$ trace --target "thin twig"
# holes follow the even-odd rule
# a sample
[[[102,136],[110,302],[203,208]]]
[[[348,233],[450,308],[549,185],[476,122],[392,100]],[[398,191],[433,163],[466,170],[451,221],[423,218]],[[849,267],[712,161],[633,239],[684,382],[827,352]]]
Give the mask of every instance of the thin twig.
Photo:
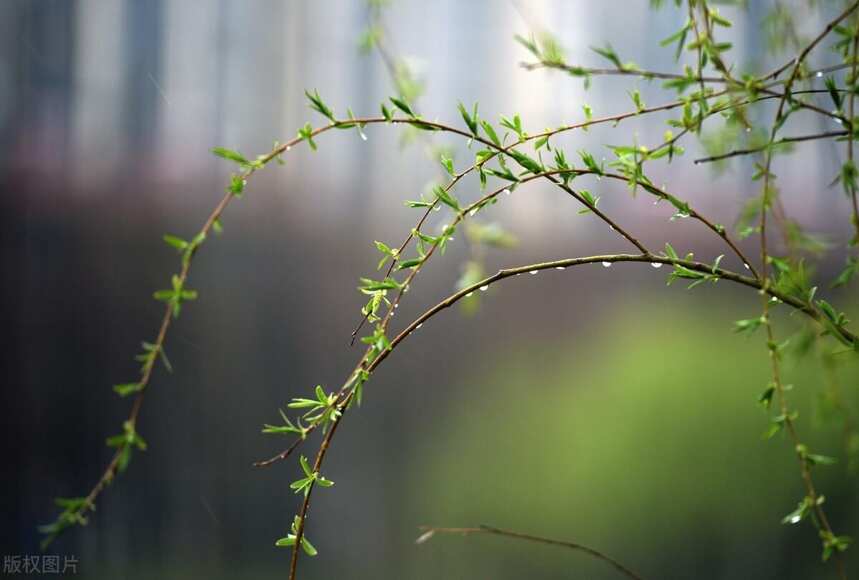
[[[777,146],[783,144],[819,140],[849,135],[848,131],[832,131],[808,135],[789,137],[782,138],[768,145],[744,149],[737,149],[723,154],[700,158],[694,160],[693,164],[700,164],[714,162],[733,157],[752,154],[760,152],[772,146]]]
[[[563,547],[573,550],[583,552],[612,566],[618,571],[632,580],[644,580],[641,576],[608,555],[589,547],[578,543],[560,540],[484,525],[477,527],[467,527],[463,528],[422,526],[418,528],[424,532],[418,539],[419,544],[427,541],[436,534],[476,535],[474,534],[495,535],[547,545]]]

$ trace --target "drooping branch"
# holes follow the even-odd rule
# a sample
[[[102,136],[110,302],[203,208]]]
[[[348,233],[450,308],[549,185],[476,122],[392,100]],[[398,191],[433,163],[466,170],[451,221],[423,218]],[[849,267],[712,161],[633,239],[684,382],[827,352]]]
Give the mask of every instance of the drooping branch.
[[[643,580],[643,578],[613,558],[599,551],[579,543],[560,540],[484,525],[477,527],[461,528],[424,526],[420,528],[424,533],[417,539],[415,543],[423,543],[430,540],[435,534],[468,535],[493,535],[546,545],[562,547],[587,554],[612,566],[620,573],[633,580]]]

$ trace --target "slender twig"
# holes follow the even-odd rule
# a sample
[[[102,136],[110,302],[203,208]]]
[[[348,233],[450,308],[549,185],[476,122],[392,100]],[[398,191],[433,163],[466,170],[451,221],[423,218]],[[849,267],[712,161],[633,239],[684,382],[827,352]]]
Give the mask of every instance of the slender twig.
[[[757,153],[764,150],[768,147],[791,143],[819,140],[849,135],[848,131],[832,131],[808,135],[788,137],[782,138],[770,144],[757,147],[742,149],[736,149],[723,154],[700,158],[694,160],[694,164],[700,164],[718,161],[733,157],[747,155]]]
[[[422,526],[418,528],[424,532],[418,539],[418,544],[429,540],[434,534],[476,535],[474,534],[495,535],[520,540],[528,541],[541,544],[568,548],[572,550],[583,552],[612,566],[622,574],[633,580],[643,580],[641,576],[634,572],[624,565],[607,555],[590,547],[577,543],[538,536],[530,534],[484,525],[477,527],[466,527],[462,528]]]
[[[857,194],[855,181],[854,148],[854,137],[851,130],[851,135],[847,142],[847,146],[848,162],[853,173],[852,179],[849,180],[849,192],[852,204],[852,219],[855,230],[855,242],[859,245],[859,200],[857,200]],[[859,27],[854,28],[854,37],[852,45],[852,64],[850,82],[854,87],[857,82],[857,61],[859,61]],[[852,124],[854,119],[855,101],[855,90],[850,90],[848,98],[848,115]]]
[[[805,454],[793,419],[790,413],[781,376],[778,348],[769,314],[769,299],[764,292],[761,299],[763,311],[762,320],[765,327],[773,383],[786,430],[795,449],[810,508],[815,515],[814,522],[832,538],[834,533],[824,510],[820,504],[819,495],[812,479],[809,462]],[[849,16],[859,5],[859,1],[856,1],[829,23],[821,33],[803,49],[793,63],[791,73],[784,87],[784,96],[780,99],[772,129],[769,138],[769,145],[764,152],[763,175],[763,189],[759,224],[762,288],[766,291],[771,283],[768,272],[767,217],[772,192],[770,187],[773,152],[771,145],[775,142],[776,135],[783,122],[784,108],[794,82],[797,78],[803,62],[808,55],[838,24]],[[837,574],[840,578],[847,579],[843,559],[840,553],[835,553]]]
[[[625,76],[638,77],[643,79],[684,80],[707,83],[725,84],[730,82],[721,77],[703,76],[687,76],[682,74],[645,70],[637,68],[599,68],[581,67],[553,61],[541,61],[539,62],[521,62],[520,66],[524,69],[530,71],[541,69],[553,69],[577,75],[608,76]]]

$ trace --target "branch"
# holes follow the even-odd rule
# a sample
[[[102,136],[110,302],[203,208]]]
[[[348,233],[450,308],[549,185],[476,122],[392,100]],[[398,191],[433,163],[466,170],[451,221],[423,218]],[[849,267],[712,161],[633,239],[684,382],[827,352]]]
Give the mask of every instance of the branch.
[[[809,135],[789,137],[782,138],[767,145],[752,148],[742,149],[737,149],[723,154],[700,158],[693,160],[694,164],[700,164],[718,161],[737,156],[747,155],[760,152],[765,150],[769,147],[777,146],[783,144],[818,140],[836,137],[841,137],[849,135],[849,131],[832,131]]]
[[[495,535],[519,540],[523,540],[541,544],[563,547],[582,552],[608,563],[622,574],[633,580],[644,580],[640,576],[616,560],[592,548],[577,543],[553,539],[484,525],[474,528],[457,528],[422,526],[418,528],[425,532],[415,541],[419,544],[426,542],[436,534],[452,534],[469,535],[480,534]]]

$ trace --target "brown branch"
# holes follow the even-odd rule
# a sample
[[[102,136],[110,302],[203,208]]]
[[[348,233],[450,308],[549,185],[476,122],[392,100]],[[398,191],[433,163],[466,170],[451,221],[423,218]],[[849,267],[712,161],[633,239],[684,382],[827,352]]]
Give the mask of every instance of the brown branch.
[[[747,155],[757,153],[766,150],[768,147],[791,143],[819,140],[849,135],[848,131],[833,131],[809,135],[789,137],[782,138],[770,144],[752,148],[742,149],[737,149],[723,154],[700,158],[694,160],[693,164],[700,164],[714,162],[733,157]]]
[[[804,453],[795,423],[790,414],[780,373],[779,353],[772,345],[776,344],[774,332],[769,317],[769,299],[762,293],[763,322],[766,329],[766,335],[773,382],[785,428],[794,447],[800,467],[801,477],[806,490],[806,497],[811,503],[810,509],[814,515],[815,524],[821,528],[821,534],[825,533],[832,537],[834,533],[826,514],[818,500],[819,495],[812,479],[809,461]],[[783,121],[784,108],[802,64],[808,55],[838,24],[849,16],[859,5],[857,0],[828,24],[822,32],[806,46],[792,63],[788,63],[785,67],[794,66],[784,88],[784,93],[779,103],[774,122],[769,138],[770,145],[774,142],[778,129]],[[763,174],[764,178],[760,222],[760,248],[762,275],[762,287],[765,292],[770,286],[768,271],[767,223],[768,203],[771,194],[770,187],[772,159],[772,148],[768,146],[764,154]],[[839,552],[835,555],[837,575],[846,580],[846,573],[842,556]],[[775,76],[779,75],[785,69],[777,70]]]
[[[434,534],[447,534],[470,535],[480,534],[500,536],[547,545],[563,547],[573,550],[583,552],[612,566],[621,573],[632,580],[644,580],[640,576],[616,560],[605,554],[587,546],[578,543],[548,538],[520,532],[483,525],[478,527],[462,528],[422,526],[418,529],[425,531],[415,543],[423,543],[429,540]]]
[[[558,70],[578,76],[592,75],[597,76],[624,76],[639,77],[644,79],[685,80],[697,82],[725,84],[730,82],[721,77],[695,76],[691,77],[681,74],[644,70],[636,68],[596,68],[582,67],[551,61],[542,61],[534,63],[521,62],[520,66],[526,70],[531,71],[544,68]]]

